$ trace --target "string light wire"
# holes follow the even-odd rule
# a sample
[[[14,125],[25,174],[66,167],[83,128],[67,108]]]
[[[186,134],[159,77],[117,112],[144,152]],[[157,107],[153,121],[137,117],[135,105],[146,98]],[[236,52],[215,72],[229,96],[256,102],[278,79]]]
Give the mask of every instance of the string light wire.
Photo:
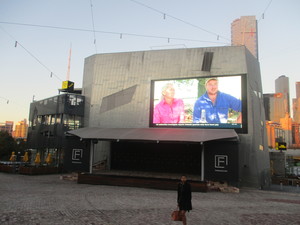
[[[166,19],[166,17],[169,17],[173,19],[183,23],[185,24],[201,30],[212,35],[214,35],[219,41],[219,38],[222,38],[228,41],[230,41],[229,39],[214,32],[208,30],[196,25],[189,22],[176,17],[166,13],[154,8],[147,5],[138,1],[134,0],[130,0],[130,1],[147,8],[160,14],[162,14],[164,19]]]
[[[19,46],[22,48],[32,57],[41,65],[47,70],[50,72],[50,77],[54,76],[55,77],[61,81],[63,80],[51,70],[40,60],[32,53],[27,49],[18,41],[10,34],[4,29],[0,26],[1,29],[11,38],[15,41],[15,43],[14,47],[18,47]]]
[[[270,6],[273,0],[270,0],[267,6],[261,15],[261,16],[257,21],[257,26],[262,18],[263,20],[264,18],[264,16],[266,12]],[[248,36],[247,39],[247,40],[244,41],[247,42],[251,37],[252,36]],[[257,29],[259,28],[256,28],[255,35],[257,35]]]
[[[91,14],[92,19],[92,23],[94,38],[94,42],[96,54],[97,54],[97,47],[96,40],[95,27],[94,22],[93,7],[92,0],[90,0]]]
[[[230,43],[226,42],[221,42],[202,40],[193,39],[181,38],[174,37],[158,36],[152,35],[136,34],[132,33],[116,32],[108,31],[96,30],[94,31],[90,29],[75,28],[67,27],[63,27],[44,25],[32,24],[20,23],[12,22],[0,21],[0,24],[6,24],[24,26],[29,26],[34,27],[47,28],[65,30],[77,31],[86,32],[92,32],[108,34],[116,35],[120,37],[123,37],[124,35],[131,36],[147,38],[162,39],[166,40],[167,41],[173,40],[186,41],[195,42],[214,43],[219,44],[230,45]]]
[[[267,6],[261,15],[261,16],[258,21],[258,24],[262,18],[263,20],[265,15],[265,14],[268,9],[270,6],[273,0],[270,0]]]

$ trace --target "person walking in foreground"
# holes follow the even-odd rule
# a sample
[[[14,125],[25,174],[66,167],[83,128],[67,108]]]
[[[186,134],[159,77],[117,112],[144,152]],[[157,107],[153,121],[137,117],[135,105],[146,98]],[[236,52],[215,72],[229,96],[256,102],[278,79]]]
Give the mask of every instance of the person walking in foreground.
[[[183,225],[187,225],[186,215],[186,211],[192,210],[192,205],[191,201],[192,197],[191,192],[191,185],[188,183],[187,178],[184,174],[182,177],[181,175],[181,181],[178,185],[177,193],[177,201],[180,212],[182,217]]]

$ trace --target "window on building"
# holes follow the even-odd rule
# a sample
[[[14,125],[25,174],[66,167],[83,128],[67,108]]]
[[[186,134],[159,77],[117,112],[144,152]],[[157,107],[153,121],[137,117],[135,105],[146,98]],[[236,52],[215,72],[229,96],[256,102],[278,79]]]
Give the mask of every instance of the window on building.
[[[82,122],[83,118],[80,116],[75,116],[74,121],[74,129],[77,129],[82,127]]]
[[[56,115],[50,115],[51,117],[50,125],[54,125],[55,123],[55,121]]]
[[[42,124],[42,120],[43,120],[42,116],[38,116],[37,119],[37,124]]]
[[[56,115],[56,124],[60,124],[61,123],[61,119],[62,115],[61,114],[57,114],[59,115]]]
[[[44,124],[46,125],[50,125],[51,123],[51,115],[45,115],[44,118],[44,122],[45,120]]]
[[[69,130],[77,129],[81,127],[82,127],[82,117],[73,115],[64,114],[63,116],[64,126],[67,126]]]
[[[70,95],[72,94],[68,95],[67,100],[68,103],[72,106],[77,106],[83,103],[83,96],[77,95]]]
[[[77,105],[79,105],[83,104],[83,100],[84,102],[83,97],[84,96],[77,96]]]
[[[68,98],[69,96],[69,101],[70,105],[75,106],[77,105],[76,96],[77,95],[69,95]]]

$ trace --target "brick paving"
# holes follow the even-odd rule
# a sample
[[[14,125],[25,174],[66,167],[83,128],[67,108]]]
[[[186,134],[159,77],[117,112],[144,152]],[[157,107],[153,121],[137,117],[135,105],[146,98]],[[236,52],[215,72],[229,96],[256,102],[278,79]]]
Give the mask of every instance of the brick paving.
[[[0,173],[0,224],[7,225],[94,225],[168,225],[183,224],[179,222],[174,222],[170,220],[171,211],[176,208],[176,191],[110,186],[78,184],[74,181],[60,180],[58,175],[28,176],[24,175]],[[239,225],[300,225],[300,193],[293,193],[266,191],[246,188],[237,193],[231,193],[211,192],[205,193],[193,192],[193,209],[188,215],[188,225],[197,225],[201,224],[210,225],[230,224]]]

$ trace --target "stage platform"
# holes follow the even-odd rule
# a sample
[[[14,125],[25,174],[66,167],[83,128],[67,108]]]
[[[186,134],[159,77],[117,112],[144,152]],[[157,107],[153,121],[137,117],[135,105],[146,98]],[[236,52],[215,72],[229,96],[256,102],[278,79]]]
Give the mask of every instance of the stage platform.
[[[146,188],[150,188],[166,190],[177,190],[177,185],[180,180],[181,174],[162,173],[148,172],[126,171],[106,170],[101,171],[97,171],[91,174],[89,173],[79,173],[77,182],[80,184],[108,185],[117,186],[137,187]],[[199,192],[207,192],[208,190],[207,181],[200,181],[200,176],[186,174],[187,177],[192,187],[192,191]]]

